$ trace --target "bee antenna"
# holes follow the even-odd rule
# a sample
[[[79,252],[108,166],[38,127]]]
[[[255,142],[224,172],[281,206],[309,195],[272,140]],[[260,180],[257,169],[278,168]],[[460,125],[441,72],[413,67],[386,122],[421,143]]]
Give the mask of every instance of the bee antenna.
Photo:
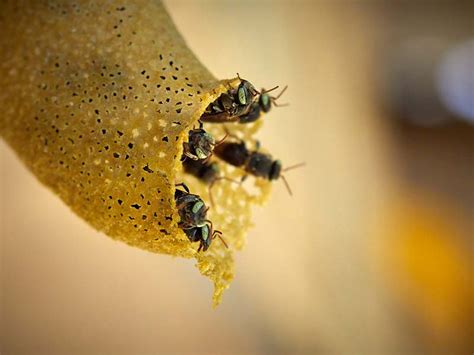
[[[288,191],[290,196],[292,196],[292,191],[287,180],[286,179],[283,175],[280,175],[280,176],[284,183]]]
[[[282,170],[282,172],[284,172],[298,168],[305,166],[307,164],[304,162],[300,163],[299,163],[292,166],[287,167]]]
[[[276,101],[281,97],[288,87],[288,85],[286,85],[279,94],[275,97],[270,97],[272,104],[276,107],[282,107],[289,106],[289,104],[288,103],[282,104],[278,104]]]
[[[277,96],[272,98],[274,100],[278,100],[283,94],[286,90],[287,90],[288,86],[287,84]]]
[[[268,94],[268,93],[273,91],[279,88],[279,86],[276,86],[268,90],[266,90],[262,88],[261,92],[262,96],[264,94]]]
[[[272,98],[272,102],[275,107],[284,107],[289,106],[289,103],[279,104],[275,101],[277,99]]]

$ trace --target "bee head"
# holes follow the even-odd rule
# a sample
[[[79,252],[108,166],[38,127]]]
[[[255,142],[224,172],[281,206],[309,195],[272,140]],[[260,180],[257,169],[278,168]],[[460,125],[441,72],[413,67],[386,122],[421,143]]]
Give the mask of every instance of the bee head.
[[[196,156],[200,159],[207,159],[211,154],[213,150],[215,145],[215,141],[212,135],[209,134],[205,132],[203,132],[199,134],[199,138],[196,140],[195,149]]]
[[[282,168],[282,164],[280,160],[275,160],[272,165],[269,174],[269,180],[275,180],[279,178],[281,173]]]
[[[262,110],[266,113],[270,111],[272,102],[269,94],[267,93],[262,93],[259,98],[259,105]]]
[[[239,85],[237,89],[237,103],[242,106],[246,106],[251,104],[254,100],[255,96],[259,93],[258,92],[252,84],[248,81],[241,79],[241,83]]]

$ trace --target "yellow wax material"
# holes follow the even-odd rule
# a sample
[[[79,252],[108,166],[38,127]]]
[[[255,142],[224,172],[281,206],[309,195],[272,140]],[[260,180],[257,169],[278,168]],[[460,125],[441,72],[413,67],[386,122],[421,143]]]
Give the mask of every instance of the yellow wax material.
[[[230,86],[238,84],[236,80],[218,81],[196,58],[186,45],[160,1],[151,0],[115,1],[60,1],[52,2],[35,0],[1,2],[0,7],[0,134],[41,182],[51,188],[75,212],[93,226],[113,238],[150,251],[196,259],[200,271],[215,283],[214,304],[218,304],[233,275],[233,250],[242,248],[245,234],[250,226],[251,204],[264,202],[271,184],[257,180],[252,193],[226,180],[219,181],[213,191],[216,203],[207,214],[216,229],[221,230],[230,248],[226,249],[217,238],[206,253],[197,253],[198,243],[191,243],[177,224],[179,220],[174,201],[175,183],[186,182],[193,193],[199,194],[208,202],[208,188],[192,177],[183,175],[180,160],[183,142],[207,106]],[[250,139],[261,124],[244,125],[232,124],[226,126],[242,138]],[[242,174],[240,170],[222,166],[222,171],[230,177],[239,178]],[[223,133],[222,125],[214,125],[210,130],[217,137]]]

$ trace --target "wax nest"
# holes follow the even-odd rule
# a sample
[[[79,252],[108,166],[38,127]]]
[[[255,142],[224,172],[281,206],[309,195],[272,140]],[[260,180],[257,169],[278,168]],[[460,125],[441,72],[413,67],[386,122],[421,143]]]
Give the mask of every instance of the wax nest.
[[[207,215],[222,233],[230,249],[215,239],[207,253],[197,253],[198,243],[191,243],[178,225],[179,220],[174,201],[175,184],[183,181],[209,204],[208,188],[197,180],[183,174],[180,160],[183,142],[209,103],[230,87],[238,84],[238,80],[219,81],[200,63],[186,45],[160,1],[143,0],[98,2],[94,1],[12,1],[0,3],[0,104],[3,110],[0,116],[0,134],[41,182],[51,188],[71,209],[94,227],[113,238],[152,252],[196,259],[199,270],[215,283],[214,304],[218,304],[233,275],[233,251],[242,247],[245,234],[251,225],[251,203],[263,203],[269,191],[269,183],[257,179],[250,190],[224,180],[220,181],[212,191],[216,202]],[[250,140],[261,124],[244,125],[227,125],[235,134]],[[220,164],[223,174],[239,180],[243,171]],[[214,125],[209,129],[217,138],[224,133],[222,125]]]

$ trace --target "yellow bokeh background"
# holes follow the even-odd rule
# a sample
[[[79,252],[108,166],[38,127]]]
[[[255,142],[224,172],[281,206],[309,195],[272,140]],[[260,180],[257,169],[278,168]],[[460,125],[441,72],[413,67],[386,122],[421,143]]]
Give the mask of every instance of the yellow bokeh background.
[[[24,168],[4,142],[0,142],[1,345],[5,354],[141,353],[190,354],[468,354],[473,352],[473,224],[473,125],[456,119],[431,127],[408,122],[407,118],[387,105],[386,86],[394,85],[383,76],[394,67],[398,44],[410,38],[431,39],[419,42],[426,46],[433,38],[456,44],[473,36],[470,2],[438,2],[382,3],[370,1],[306,1],[210,2],[173,0],[165,2],[176,24],[197,56],[217,78],[233,78],[236,72],[259,87],[290,85],[281,100],[291,105],[274,109],[266,116],[258,136],[263,146],[287,166],[304,161],[307,166],[287,173],[294,195],[290,198],[281,181],[275,181],[270,203],[254,212],[255,227],[250,231],[245,248],[236,259],[236,277],[217,310],[210,309],[211,284],[193,271],[192,262],[144,252],[110,240],[79,219]],[[421,119],[430,118],[430,110],[422,112]]]

